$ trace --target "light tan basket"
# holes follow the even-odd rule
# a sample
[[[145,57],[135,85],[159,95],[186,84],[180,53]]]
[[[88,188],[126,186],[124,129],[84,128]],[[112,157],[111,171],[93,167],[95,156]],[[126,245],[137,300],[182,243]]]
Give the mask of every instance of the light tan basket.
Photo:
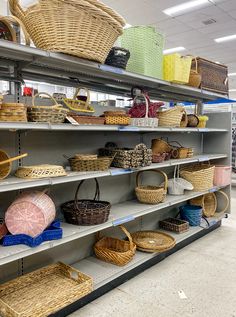
[[[69,305],[90,293],[93,289],[93,282],[92,278],[69,266],[62,263],[57,263],[32,272],[19,277],[0,286],[0,315],[3,317],[45,317],[50,315]]]
[[[68,108],[72,110],[77,112],[94,113],[94,109],[90,104],[90,91],[85,87],[78,87],[74,95],[73,99],[65,98],[64,97],[63,101]],[[81,90],[85,90],[87,94],[86,101],[80,100],[77,99],[78,96],[80,96],[79,94]]]
[[[185,112],[184,107],[180,106],[176,106],[170,109],[158,112],[159,124],[159,126],[168,127],[180,127],[181,122],[183,115]]]
[[[124,111],[106,111],[104,112],[105,120],[105,124],[110,125],[129,125],[131,122],[130,116]]]
[[[18,168],[18,169],[14,175],[20,178],[29,179],[50,178],[55,177],[65,176],[67,175],[63,167],[61,166],[54,165],[50,165],[44,164],[45,165],[26,166]]]
[[[190,182],[194,187],[193,191],[204,191],[212,188],[213,187],[213,183],[214,173],[215,166],[213,166],[205,164],[195,164],[197,165],[193,165],[187,166],[182,168],[180,172],[180,176]]]
[[[138,250],[146,252],[152,252],[150,253],[157,252],[163,252],[168,250],[174,247],[176,243],[175,239],[171,236],[168,234],[162,232],[156,231],[140,231],[132,234],[131,235],[133,239],[133,241],[136,245]]]
[[[0,121],[5,122],[27,122],[27,109],[25,105],[20,103],[2,103],[1,107],[0,108]]]
[[[136,185],[135,192],[138,200],[143,203],[150,204],[157,204],[162,202],[165,200],[167,192],[168,181],[168,177],[167,176],[164,172],[157,170],[151,170],[147,171],[141,171],[137,173],[136,180]],[[140,177],[142,173],[147,172],[151,172],[155,172],[163,176],[164,178],[164,186],[160,186],[140,185]]]
[[[14,157],[10,158],[8,154],[5,151],[1,150],[0,151],[0,179],[5,179],[10,174],[12,166],[12,162],[23,158],[27,156],[28,155],[27,153]]]
[[[102,260],[119,266],[123,266],[130,262],[135,254],[136,248],[135,244],[133,243],[132,238],[130,234],[124,226],[119,226],[119,227],[125,234],[128,238],[129,241],[122,240],[117,238],[108,237],[104,237],[100,239],[99,240],[94,246],[94,250],[97,257]]]
[[[91,159],[90,158],[88,159],[75,157],[73,158],[69,158],[69,161],[72,171],[76,171],[80,172],[85,171],[104,171],[109,169],[112,162],[114,158],[114,156],[112,157],[99,157]]]
[[[24,24],[34,43],[39,48],[55,52],[60,52],[104,63],[107,56],[110,50],[117,39],[123,32],[123,27],[126,22],[108,7],[106,11],[96,0],[79,0],[75,1],[53,0],[43,0],[24,11],[20,5],[18,0],[9,0],[10,9],[13,15],[17,16]]]

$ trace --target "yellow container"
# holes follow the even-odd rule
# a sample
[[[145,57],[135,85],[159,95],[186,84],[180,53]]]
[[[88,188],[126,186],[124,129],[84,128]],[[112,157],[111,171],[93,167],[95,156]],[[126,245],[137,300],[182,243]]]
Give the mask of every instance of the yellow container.
[[[175,83],[185,84],[189,82],[190,71],[191,67],[192,57],[184,56],[179,55],[181,54],[176,53],[164,56],[164,67],[163,71],[164,75],[164,80],[166,80]]]
[[[198,116],[199,122],[198,126],[196,127],[201,128],[205,128],[206,126],[206,124],[209,119],[207,116]]]

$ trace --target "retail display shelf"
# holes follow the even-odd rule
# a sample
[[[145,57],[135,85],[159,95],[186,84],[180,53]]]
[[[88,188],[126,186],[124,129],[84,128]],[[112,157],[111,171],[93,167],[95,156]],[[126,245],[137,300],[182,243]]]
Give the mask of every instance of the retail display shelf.
[[[174,206],[181,203],[210,192],[216,192],[221,188],[215,187],[211,189],[203,192],[189,192],[184,195],[176,196],[170,196],[169,194],[164,202],[157,205],[153,205],[141,204],[137,200],[127,201],[117,204],[113,205],[111,211],[109,219],[106,223],[94,226],[78,226],[72,225],[65,223],[62,224],[63,232],[63,238],[59,240],[45,242],[36,248],[32,248],[22,245],[6,247],[0,246],[0,266],[14,261],[58,246],[69,242],[89,235],[108,228],[129,222],[139,217],[158,211],[162,210],[164,208]]]
[[[181,159],[172,159],[168,161],[164,161],[163,163],[153,163],[152,165],[144,167],[137,169],[132,169],[112,168],[108,171],[94,172],[68,172],[67,176],[58,177],[54,178],[34,179],[23,179],[12,176],[4,180],[0,181],[0,192],[5,192],[9,191],[22,189],[31,188],[42,186],[49,186],[66,183],[74,182],[86,179],[90,179],[111,176],[123,175],[136,172],[140,170],[147,170],[167,167],[192,163],[201,162],[206,162],[210,160],[215,160],[224,158],[228,158],[226,154],[211,154],[203,153],[205,154],[195,156],[191,158]]]
[[[6,80],[17,81],[21,80],[14,75],[14,68],[21,68],[21,74],[24,79],[37,80],[41,81],[47,79],[47,81],[56,84],[62,84],[72,86],[78,86],[78,81],[90,88],[95,88],[98,90],[116,94],[129,94],[132,86],[140,85],[149,89],[150,96],[165,100],[192,101],[201,100],[205,101],[217,99],[222,97],[222,95],[215,93],[194,88],[175,84],[154,78],[132,73],[116,68],[58,53],[53,53],[35,48],[13,43],[8,41],[0,40],[0,58],[2,68],[7,67],[8,71],[4,70],[0,74],[0,78]]]

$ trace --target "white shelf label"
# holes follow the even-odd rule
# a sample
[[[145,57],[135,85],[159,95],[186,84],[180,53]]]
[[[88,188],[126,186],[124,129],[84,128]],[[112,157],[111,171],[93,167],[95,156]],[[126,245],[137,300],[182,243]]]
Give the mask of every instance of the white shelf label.
[[[133,171],[132,169],[128,168],[126,169],[111,169],[111,170],[110,172],[112,176],[122,175],[132,173]]]
[[[117,220],[113,221],[113,226],[117,226],[131,221],[135,219],[135,217],[131,215],[124,217]]]
[[[209,157],[207,156],[202,156],[204,157],[200,157],[198,161],[200,162],[209,161]]]
[[[218,187],[214,187],[210,189],[209,192],[210,193],[212,193],[218,191],[220,189]]]
[[[115,67],[114,67],[107,65],[103,64],[105,65],[101,65],[99,66],[101,70],[110,72],[118,74],[122,74],[124,73],[123,69]]]
[[[118,131],[124,131],[122,132],[131,131],[139,131],[141,130],[137,127],[127,126],[119,126],[118,129]]]
[[[209,132],[209,128],[199,128],[198,131],[201,132]]]

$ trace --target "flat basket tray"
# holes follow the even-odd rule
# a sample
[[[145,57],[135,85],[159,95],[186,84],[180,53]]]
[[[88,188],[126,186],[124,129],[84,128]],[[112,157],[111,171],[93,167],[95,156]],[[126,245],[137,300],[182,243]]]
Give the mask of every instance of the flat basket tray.
[[[0,315],[3,317],[45,317],[67,306],[92,292],[93,288],[93,282],[91,278],[75,269],[62,263],[58,263],[43,268],[15,279],[0,286]]]
[[[29,179],[45,178],[52,177],[66,176],[67,175],[63,167],[61,166],[54,165],[50,165],[44,164],[46,165],[27,166],[18,168],[18,169],[14,175],[20,178]]]

